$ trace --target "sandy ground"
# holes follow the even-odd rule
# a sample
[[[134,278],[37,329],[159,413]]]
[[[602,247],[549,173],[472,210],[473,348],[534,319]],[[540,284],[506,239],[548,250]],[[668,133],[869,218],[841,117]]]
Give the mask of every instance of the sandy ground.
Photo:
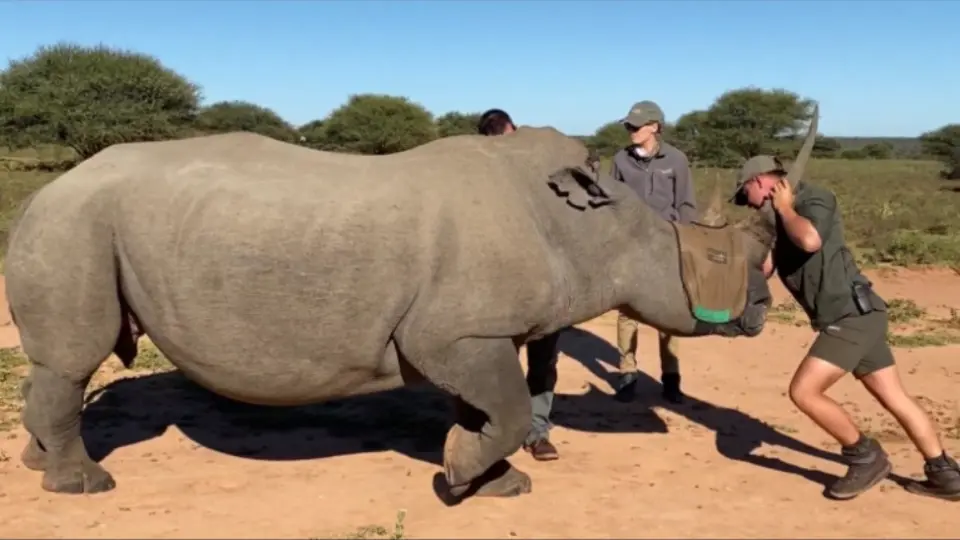
[[[640,358],[651,378],[644,385],[645,398],[627,406],[611,400],[610,374],[616,362],[615,318],[609,313],[563,336],[553,438],[562,453],[559,461],[540,463],[519,451],[512,461],[533,476],[534,492],[514,499],[472,499],[456,507],[444,507],[431,487],[447,422],[443,399],[432,392],[410,390],[288,411],[240,407],[212,397],[173,373],[141,376],[126,372],[86,409],[85,440],[119,483],[113,492],[91,496],[53,495],[40,490],[40,474],[24,469],[18,457],[26,438],[20,427],[0,439],[0,537],[294,538],[364,536],[488,538],[497,537],[955,537],[960,531],[960,505],[908,494],[892,478],[854,501],[836,502],[822,496],[823,486],[844,468],[835,462],[835,446],[792,406],[785,393],[787,381],[813,336],[809,328],[775,323],[758,339],[700,338],[681,343],[681,365],[689,403],[678,407],[660,403],[654,332],[642,329]],[[960,455],[958,423],[959,346],[896,351],[907,386],[939,420],[948,449]],[[893,456],[897,475],[920,476],[922,463],[905,436],[853,380],[843,380],[831,394],[847,404],[866,430],[879,436]],[[936,312],[960,304],[960,278],[948,271],[872,276],[885,298],[907,297]],[[0,327],[1,346],[16,345],[16,330],[10,324]]]

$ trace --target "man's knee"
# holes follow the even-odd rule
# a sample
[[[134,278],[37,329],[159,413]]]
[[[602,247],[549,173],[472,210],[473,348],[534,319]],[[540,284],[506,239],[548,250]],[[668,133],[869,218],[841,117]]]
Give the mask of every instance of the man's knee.
[[[790,399],[793,404],[802,410],[806,409],[806,404],[810,402],[811,389],[802,382],[794,378],[789,385],[788,394]]]
[[[804,409],[813,401],[823,396],[827,390],[850,370],[844,366],[845,362],[829,358],[824,358],[808,354],[801,363],[790,382],[788,394],[792,402],[799,408]]]

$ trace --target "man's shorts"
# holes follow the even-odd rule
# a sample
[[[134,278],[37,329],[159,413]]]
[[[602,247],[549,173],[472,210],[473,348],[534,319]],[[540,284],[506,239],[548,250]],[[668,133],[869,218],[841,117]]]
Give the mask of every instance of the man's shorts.
[[[894,365],[895,361],[886,339],[888,324],[888,315],[885,309],[880,311],[874,311],[865,315],[854,315],[846,317],[828,326],[822,330],[808,351],[808,355],[819,358],[839,367],[847,372],[851,372],[858,379],[884,368]]]

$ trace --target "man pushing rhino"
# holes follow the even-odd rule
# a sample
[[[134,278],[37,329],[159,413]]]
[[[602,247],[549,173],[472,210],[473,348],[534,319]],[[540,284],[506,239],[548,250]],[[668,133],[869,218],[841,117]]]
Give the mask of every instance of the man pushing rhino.
[[[776,234],[772,252],[768,255],[763,269],[769,277],[775,270],[787,289],[804,310],[818,334],[797,369],[789,385],[790,398],[799,409],[840,444],[849,470],[827,490],[836,499],[852,499],[877,484],[890,473],[892,466],[885,451],[877,440],[862,433],[841,406],[824,393],[844,376],[851,372],[901,425],[923,457],[927,481],[908,483],[907,491],[948,500],[960,500],[960,467],[944,450],[932,420],[906,392],[886,337],[888,323],[887,304],[873,289],[870,281],[861,272],[845,241],[841,215],[836,196],[829,190],[802,181],[802,164],[796,164],[788,173],[777,157],[760,155],[747,160],[739,174],[733,202],[760,210],[773,218]],[[817,131],[815,120],[810,131]]]

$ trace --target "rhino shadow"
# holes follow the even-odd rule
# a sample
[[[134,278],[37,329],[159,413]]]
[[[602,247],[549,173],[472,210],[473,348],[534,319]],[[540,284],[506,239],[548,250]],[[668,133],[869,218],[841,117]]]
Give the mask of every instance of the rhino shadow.
[[[192,382],[176,370],[114,381],[90,395],[83,417],[83,437],[92,458],[99,462],[117,449],[161,436],[171,426],[176,426],[189,439],[199,445],[225,454],[252,459],[281,461],[310,459],[391,450],[419,460],[440,465],[442,458],[442,448],[447,431],[453,422],[449,396],[440,390],[424,385],[347,398],[315,405],[292,407],[274,407],[250,405],[224,398]]]
[[[714,432],[716,449],[726,458],[785,473],[797,475],[827,488],[838,477],[823,471],[801,467],[774,457],[759,456],[752,453],[764,443],[777,446],[835,463],[844,463],[839,455],[810,445],[779,431],[774,427],[740,410],[720,406],[696,398],[687,394],[684,404],[674,404],[660,398],[662,389],[661,383],[642,371],[637,386],[637,398],[633,403],[623,404],[614,400],[612,395],[602,391],[592,384],[585,395],[557,395],[558,411],[552,418],[556,424],[580,431],[593,431],[597,426],[577,422],[583,418],[573,412],[581,408],[580,402],[592,403],[606,399],[608,417],[603,425],[611,432],[630,433],[636,425],[649,425],[650,415],[656,417],[663,426],[663,432],[667,432],[666,424],[650,409],[654,405],[671,411]],[[614,386],[619,360],[619,351],[606,340],[584,329],[571,327],[562,334],[558,343],[559,350],[582,364],[595,375]],[[888,478],[904,487],[910,479],[891,473]],[[630,418],[638,414],[638,409],[640,415],[648,419],[646,423]],[[610,366],[614,371],[606,370],[603,364]],[[681,358],[681,374],[684,368]]]

